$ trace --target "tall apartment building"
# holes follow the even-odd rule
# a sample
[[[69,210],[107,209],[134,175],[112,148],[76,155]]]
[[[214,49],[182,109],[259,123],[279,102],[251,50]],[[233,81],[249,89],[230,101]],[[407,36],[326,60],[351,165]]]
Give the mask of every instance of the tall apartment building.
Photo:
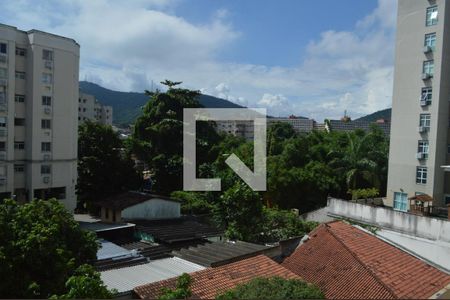
[[[71,39],[35,30],[23,31],[11,26],[0,24],[0,198],[14,197],[20,202],[28,201],[34,198],[45,199],[54,197],[60,200],[70,212],[76,205],[75,187],[77,179],[77,142],[79,78],[79,45]]]
[[[405,211],[409,209],[408,198],[421,194],[426,194],[433,197],[433,206],[442,206],[450,200],[450,177],[442,167],[450,162],[449,108],[450,92],[450,2],[445,0],[398,0],[398,19],[396,49],[392,117],[387,198],[386,204],[392,206],[398,210]]]
[[[100,124],[107,125],[112,125],[113,111],[112,106],[107,106],[103,105],[92,95],[87,94],[80,91],[79,99],[78,100],[79,104],[78,111],[78,117],[79,123],[82,123],[88,121],[96,122]]]

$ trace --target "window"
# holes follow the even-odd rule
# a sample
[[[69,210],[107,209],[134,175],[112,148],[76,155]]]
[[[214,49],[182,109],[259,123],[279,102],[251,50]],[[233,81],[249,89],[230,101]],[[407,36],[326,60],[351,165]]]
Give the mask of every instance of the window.
[[[5,68],[0,68],[0,78],[7,78],[7,69]]]
[[[446,205],[450,204],[450,195],[445,195],[445,203]]]
[[[25,101],[25,95],[21,95],[17,94],[15,96],[15,102],[22,103],[26,102]]]
[[[26,55],[26,49],[17,47],[16,46],[15,53],[17,56],[21,56],[25,57]]]
[[[5,43],[0,43],[0,54],[7,54],[7,44]]]
[[[429,33],[431,34],[426,34],[425,37],[424,46],[427,46],[434,50],[435,50],[436,42],[436,33]]]
[[[0,142],[0,151],[6,151],[6,142]]]
[[[24,80],[25,78],[25,72],[16,71],[15,73],[15,77],[16,79],[20,79]]]
[[[429,150],[429,141],[425,140],[422,140],[418,142],[418,153],[422,153],[424,158],[426,159],[428,158]]]
[[[83,99],[83,103],[86,103],[87,101],[87,99]]]
[[[44,49],[43,52],[43,58],[44,60],[53,61],[53,51]]]
[[[23,173],[25,170],[25,165],[23,164],[15,164],[14,167],[14,171],[18,173]]]
[[[41,165],[41,174],[51,174],[51,166],[49,165]]]
[[[44,129],[51,129],[51,120],[47,119],[42,119],[41,122],[41,128]]]
[[[16,141],[18,142],[14,142],[14,149],[19,150],[24,150],[25,148],[25,143],[23,142]]]
[[[51,143],[49,142],[42,142],[41,145],[41,151],[44,152],[51,152]]]
[[[427,168],[425,167],[417,167],[416,172],[416,183],[419,184],[426,184],[427,182]]]
[[[15,118],[14,121],[14,125],[17,126],[25,126],[25,119],[23,118]]]
[[[438,20],[438,8],[437,6],[433,6],[428,8],[427,7],[426,16],[426,26],[429,26],[436,25]]]
[[[42,73],[42,83],[47,84],[52,84],[53,80],[52,74],[44,73]]]
[[[83,108],[83,112],[86,112],[86,108]]]
[[[429,114],[420,114],[420,120],[419,125],[420,127],[424,127],[429,129],[431,124],[431,115]]]
[[[404,211],[406,212],[407,210],[407,194],[405,193],[394,192],[394,208],[395,210]]]
[[[0,165],[0,176],[6,176],[6,166],[2,165],[1,167]]]
[[[430,60],[428,61],[424,61],[423,64],[423,74],[429,74],[427,75],[433,76],[434,72],[434,60]]]
[[[421,101],[425,101],[429,103],[431,103],[432,99],[432,88],[430,87],[424,87],[426,88],[422,88],[421,97]]]
[[[81,108],[79,106],[78,109],[79,113],[81,110]]]
[[[42,105],[51,106],[51,97],[49,96],[42,96]]]
[[[0,91],[0,104],[6,104],[6,93],[2,91]]]
[[[0,117],[0,127],[6,127],[6,117]]]

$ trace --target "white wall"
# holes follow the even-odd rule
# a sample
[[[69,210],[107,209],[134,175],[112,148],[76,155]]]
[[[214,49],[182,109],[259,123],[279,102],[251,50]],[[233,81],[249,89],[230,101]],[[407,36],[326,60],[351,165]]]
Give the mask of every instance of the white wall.
[[[155,219],[176,218],[180,217],[180,203],[173,201],[171,201],[155,198],[127,208],[122,211],[122,219]]]
[[[389,208],[376,207],[354,203],[332,198],[328,198],[328,214],[331,216],[343,217],[366,223],[372,224],[380,227],[387,228],[403,233],[434,240],[440,240],[444,242],[450,242],[450,221],[442,219],[420,216],[393,210]]]

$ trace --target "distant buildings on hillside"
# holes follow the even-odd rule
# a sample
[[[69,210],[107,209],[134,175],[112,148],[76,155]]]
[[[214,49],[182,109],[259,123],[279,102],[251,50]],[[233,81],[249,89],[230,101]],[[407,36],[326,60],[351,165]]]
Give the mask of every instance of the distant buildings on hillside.
[[[366,131],[370,130],[371,126],[376,126],[382,130],[386,136],[390,136],[390,121],[382,119],[375,121],[377,122],[361,121],[357,120],[353,122],[350,118],[345,117],[340,120],[327,120],[323,123],[318,123],[313,119],[291,116],[287,118],[267,118],[267,126],[270,126],[276,123],[286,123],[291,125],[296,132],[301,133],[308,133],[314,131],[325,131],[329,132],[334,131],[353,131],[359,129]],[[253,139],[253,121],[216,121],[217,129],[220,132],[224,132],[250,140]]]
[[[112,125],[113,114],[113,110],[112,106],[107,106],[103,105],[92,95],[87,94],[80,91],[78,102],[78,117],[79,125],[87,121],[95,122],[100,124],[107,125]]]

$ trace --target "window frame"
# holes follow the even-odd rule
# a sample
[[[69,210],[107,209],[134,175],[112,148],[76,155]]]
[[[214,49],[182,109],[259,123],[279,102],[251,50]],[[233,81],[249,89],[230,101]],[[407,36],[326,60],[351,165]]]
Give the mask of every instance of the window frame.
[[[54,59],[54,54],[53,50],[45,49],[43,49],[42,54],[42,59],[48,61],[53,61]],[[47,54],[49,55],[46,55]]]
[[[436,25],[438,22],[438,6],[436,5],[435,5],[428,7],[426,10],[426,20],[425,24],[427,28],[428,27]],[[432,19],[431,17],[433,12],[437,12],[437,17]]]
[[[423,166],[419,166],[417,167],[416,168],[416,184],[421,184],[423,185],[427,184],[427,178],[428,168]]]
[[[49,85],[53,84],[53,74],[44,72],[42,74],[41,80],[43,84],[45,84]]]
[[[26,126],[26,122],[25,118],[14,118],[14,126]]]
[[[422,71],[423,74],[427,74],[432,77],[434,76],[434,72],[435,68],[434,64],[434,60],[433,59],[431,60],[427,60],[423,62],[423,66]]]
[[[14,164],[14,172],[17,173],[24,173],[25,171],[25,164]]]
[[[419,121],[419,125],[420,127],[424,127],[428,129],[432,128],[431,127],[431,114],[427,113],[425,114],[420,114]],[[428,126],[427,124],[428,122]]]
[[[433,50],[435,50],[436,46],[437,38],[436,32],[432,32],[432,33],[425,34],[424,43],[424,47],[429,47]]]
[[[431,103],[432,101],[433,88],[431,87],[423,87],[421,90],[421,101],[426,101],[427,103]]]
[[[419,140],[418,143],[418,153],[422,153],[424,158],[424,159],[428,159],[429,153],[429,140]]]
[[[21,71],[15,71],[15,79],[19,79],[24,80],[26,79],[26,73]]]
[[[3,42],[0,42],[0,55],[7,55],[8,53],[8,44]],[[4,52],[3,50],[4,48]]]
[[[27,96],[19,94],[15,94],[15,99],[14,97],[15,102],[20,103],[25,103],[25,97]]]
[[[51,119],[41,119],[41,129],[50,130],[51,128]]]
[[[41,175],[51,175],[51,165],[46,164],[44,165],[45,164],[41,165]]]
[[[41,152],[44,153],[50,153],[51,151],[51,142],[41,142]]]
[[[25,150],[25,142],[23,141],[14,141],[14,149],[17,150]]]
[[[17,47],[15,49],[15,55],[17,56],[26,57],[26,52],[27,52],[25,48]]]
[[[50,96],[43,96],[41,97],[42,101],[42,105],[45,106],[51,106],[52,101],[52,97]]]

